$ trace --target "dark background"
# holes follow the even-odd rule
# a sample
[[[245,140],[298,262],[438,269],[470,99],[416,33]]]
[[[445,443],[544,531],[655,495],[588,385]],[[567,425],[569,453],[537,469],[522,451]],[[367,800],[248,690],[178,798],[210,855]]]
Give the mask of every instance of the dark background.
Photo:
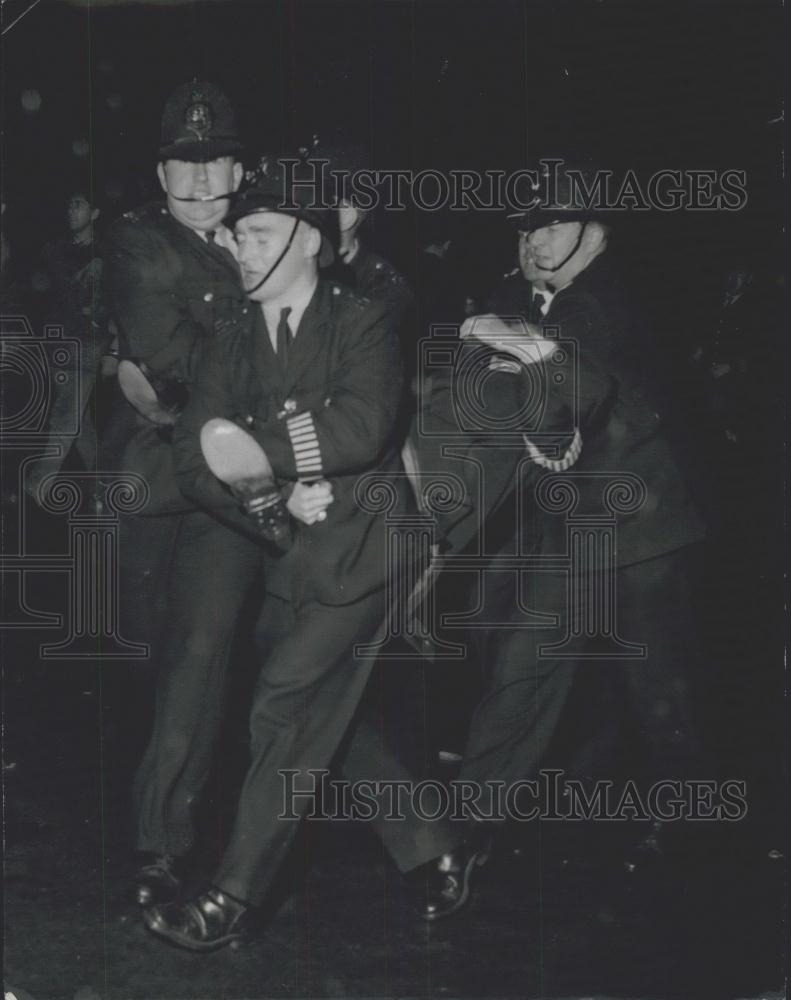
[[[670,285],[696,286],[702,296],[735,256],[746,256],[760,266],[777,266],[780,249],[782,123],[775,121],[782,113],[782,6],[772,0],[733,3],[613,2],[582,0],[471,2],[208,2],[184,4],[76,4],[44,0],[3,35],[3,187],[7,227],[18,264],[34,260],[41,243],[61,229],[64,201],[74,184],[91,184],[106,219],[159,191],[154,172],[160,111],[170,89],[195,75],[217,81],[236,104],[251,163],[266,148],[293,149],[341,131],[363,138],[377,168],[518,169],[539,155],[589,156],[616,172],[632,168],[644,179],[657,169],[746,169],[749,201],[741,212],[628,213],[619,223],[620,239],[635,280],[661,299]],[[497,215],[464,213],[450,222],[466,265],[480,285],[509,265],[514,247]],[[408,211],[377,220],[377,243],[414,277],[418,248],[436,232],[435,220]],[[21,95],[31,89],[41,96],[39,111],[24,110]],[[4,27],[29,3],[4,4]]]

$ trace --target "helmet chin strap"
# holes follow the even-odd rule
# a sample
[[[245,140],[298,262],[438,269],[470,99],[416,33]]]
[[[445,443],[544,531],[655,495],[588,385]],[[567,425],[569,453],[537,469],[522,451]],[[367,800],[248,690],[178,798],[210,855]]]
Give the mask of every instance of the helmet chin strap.
[[[206,203],[219,201],[231,198],[235,192],[232,191],[227,193],[216,195],[206,195],[194,197],[184,197],[176,196],[169,192],[168,191],[168,196],[174,200],[181,202]]]
[[[577,253],[580,248],[581,244],[587,225],[587,221],[583,221],[578,237],[574,246],[562,261],[558,264],[552,267],[546,267],[536,264],[537,269],[553,273],[558,271]]]
[[[257,292],[271,276],[280,264],[288,252],[293,242],[300,219],[296,217],[288,240],[284,248],[276,260],[260,281],[252,288],[244,290],[249,298],[253,293]]]

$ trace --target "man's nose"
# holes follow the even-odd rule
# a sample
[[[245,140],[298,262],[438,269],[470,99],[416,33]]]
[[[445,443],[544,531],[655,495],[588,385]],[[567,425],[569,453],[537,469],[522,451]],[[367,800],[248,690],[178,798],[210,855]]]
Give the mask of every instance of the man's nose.
[[[206,163],[200,162],[194,165],[193,177],[196,182],[205,183],[208,179],[208,171]]]
[[[240,264],[244,263],[250,257],[252,250],[251,246],[246,242],[237,244],[237,259]]]

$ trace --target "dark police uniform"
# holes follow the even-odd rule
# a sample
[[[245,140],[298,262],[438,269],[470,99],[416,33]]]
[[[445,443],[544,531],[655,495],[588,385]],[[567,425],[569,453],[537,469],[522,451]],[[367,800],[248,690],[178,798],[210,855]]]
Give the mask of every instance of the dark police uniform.
[[[371,299],[388,303],[396,310],[397,319],[402,319],[414,304],[414,298],[404,277],[386,260],[361,243],[357,251],[350,260],[344,262],[354,278],[354,288],[360,293]]]
[[[123,418],[127,425],[127,441],[120,467],[142,474],[150,486],[151,500],[141,516],[126,524],[123,558],[126,585],[122,597],[122,611],[127,621],[131,610],[155,619],[159,629],[151,628],[158,668],[158,705],[166,698],[169,687],[178,691],[179,719],[168,718],[166,733],[160,713],[135,782],[139,850],[181,855],[192,845],[192,804],[204,782],[220,714],[228,655],[241,606],[257,569],[257,553],[249,543],[195,507],[180,494],[173,472],[172,447],[166,435],[125,404]],[[121,356],[142,359],[152,371],[190,387],[198,359],[213,335],[214,325],[244,301],[235,260],[227,250],[211,244],[172,217],[164,205],[152,204],[117,221],[108,236],[107,275],[113,311],[118,325]],[[158,615],[154,601],[165,602]]]
[[[611,572],[597,580],[597,598],[605,586],[617,595],[617,633],[626,642],[646,644],[646,658],[620,666],[647,749],[647,768],[651,778],[688,775],[699,761],[688,706],[689,671],[697,653],[686,569],[691,545],[703,537],[704,527],[691,501],[643,379],[630,327],[629,312],[615,268],[606,251],[554,296],[544,323],[559,328],[562,339],[576,341],[580,354],[575,372],[570,351],[566,362],[553,369],[562,378],[547,382],[549,409],[557,418],[576,412],[582,448],[574,463],[559,474],[577,494],[574,517],[602,515],[603,479],[614,482],[627,473],[645,488],[645,498],[636,510],[615,515],[617,537]],[[558,616],[556,628],[503,629],[496,634],[485,694],[474,713],[459,779],[513,781],[534,774],[559,720],[577,664],[598,649],[581,634],[561,650],[539,652],[539,647],[562,641],[570,624],[568,579],[564,573],[543,571],[524,574],[524,603],[533,610]],[[521,525],[526,538],[517,538],[518,551],[548,556],[567,553],[568,514],[538,500],[542,478],[559,470],[535,462],[527,479]],[[594,598],[581,572],[576,586],[581,603]],[[512,622],[525,624],[513,601]],[[529,381],[515,375],[526,392]]]
[[[153,640],[158,670],[154,729],[133,784],[138,850],[180,856],[193,845],[192,810],[206,778],[220,720],[229,654],[240,611],[260,563],[257,548],[182,497],[173,473],[172,447],[167,435],[124,402],[117,417],[127,424],[121,467],[142,474],[150,487],[150,501],[142,516],[126,520],[121,561],[124,572],[122,611],[128,620],[132,611]],[[231,253],[178,221],[164,204],[157,203],[127,214],[114,224],[107,236],[106,271],[110,304],[118,328],[121,357],[143,361],[155,376],[190,387],[200,356],[213,337],[215,325],[233,314],[245,301],[236,263]],[[163,112],[161,157],[200,161],[234,153],[240,149],[228,100],[213,84],[195,83],[181,86],[171,96]],[[128,627],[136,639],[140,630]]]
[[[325,522],[295,525],[295,545],[285,554],[264,553],[267,599],[258,631],[267,650],[251,710],[252,762],[242,792],[231,840],[214,882],[226,892],[254,904],[262,900],[290,844],[296,824],[282,819],[284,781],[279,770],[297,769],[296,788],[312,788],[306,769],[327,768],[352,720],[371,671],[372,659],[355,659],[354,645],[370,640],[385,616],[385,584],[396,568],[388,562],[385,516],[376,500],[391,495],[391,514],[405,509],[409,498],[396,446],[394,427],[401,394],[401,358],[387,305],[358,297],[348,289],[320,279],[292,342],[285,371],[272,348],[259,306],[253,303],[221,332],[201,367],[193,396],[175,431],[176,468],[183,492],[230,525],[249,530],[237,504],[207,468],[200,449],[200,430],[211,417],[240,418],[265,451],[277,476],[286,481],[326,478],[334,487]],[[427,824],[421,829],[393,822],[378,825],[399,867],[409,870],[444,850],[451,837]],[[380,749],[352,739],[353,770],[374,778],[385,776],[372,758]],[[297,813],[305,813],[305,800],[294,803]]]
[[[414,371],[415,361],[416,305],[414,296],[404,276],[385,259],[360,242],[357,251],[350,260],[337,261],[327,272],[327,276],[348,286],[361,295],[386,305],[391,316],[402,345],[402,350],[407,376]]]

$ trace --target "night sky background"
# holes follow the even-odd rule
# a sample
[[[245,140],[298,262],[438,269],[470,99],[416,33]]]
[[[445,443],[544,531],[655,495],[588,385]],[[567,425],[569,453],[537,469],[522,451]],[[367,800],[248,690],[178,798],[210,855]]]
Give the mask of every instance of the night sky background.
[[[106,220],[158,192],[154,170],[161,108],[172,87],[195,75],[217,81],[236,104],[251,163],[265,149],[290,149],[341,132],[365,139],[377,168],[518,169],[539,155],[591,156],[605,168],[636,170],[641,178],[660,168],[746,169],[748,205],[740,212],[630,213],[619,222],[619,240],[634,278],[655,295],[669,285],[720,286],[722,270],[739,255],[762,267],[780,267],[782,200],[782,6],[774,0],[692,3],[577,0],[496,0],[492,2],[212,2],[131,4],[42,1],[14,24],[30,0],[11,0],[3,6],[3,198],[8,207],[4,220],[18,267],[34,262],[43,242],[61,232],[64,200],[73,186],[91,183]],[[496,214],[464,213],[449,222],[457,251],[473,281],[484,286],[513,261],[513,238]],[[449,223],[414,211],[376,219],[375,243],[409,274],[414,274],[419,248]]]

